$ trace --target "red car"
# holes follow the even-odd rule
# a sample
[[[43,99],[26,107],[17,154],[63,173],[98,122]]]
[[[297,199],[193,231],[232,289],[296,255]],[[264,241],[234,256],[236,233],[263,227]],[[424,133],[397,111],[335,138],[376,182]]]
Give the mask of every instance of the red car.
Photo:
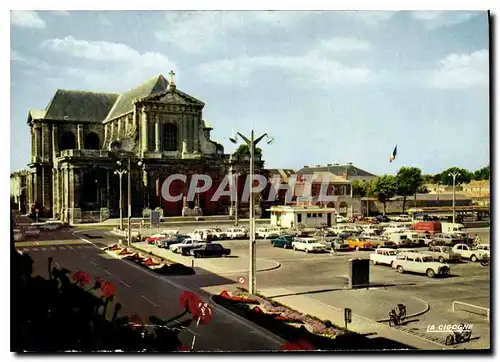
[[[146,242],[149,244],[154,244],[159,242],[163,240],[169,239],[170,235],[169,235],[161,233],[159,234],[155,234],[150,236],[146,238]]]

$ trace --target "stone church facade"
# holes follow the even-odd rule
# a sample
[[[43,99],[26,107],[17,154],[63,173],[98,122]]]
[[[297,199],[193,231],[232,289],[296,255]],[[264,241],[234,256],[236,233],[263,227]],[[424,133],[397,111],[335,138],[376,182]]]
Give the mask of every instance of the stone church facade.
[[[177,89],[172,71],[168,82],[161,74],[126,92],[119,94],[64,90],[58,90],[44,110],[30,110],[27,121],[31,134],[31,156],[26,184],[28,205],[32,208],[35,204],[42,215],[73,223],[98,220],[108,213],[112,218],[119,216],[119,177],[115,172],[119,168],[117,161],[127,168],[130,162],[132,216],[142,216],[145,210],[160,208],[165,216],[179,216],[201,211],[204,215],[227,214],[232,211],[229,196],[216,202],[209,201],[223,177],[232,171],[245,175],[249,165],[248,158],[225,154],[222,145],[210,139],[211,127],[203,119],[203,102]],[[212,187],[192,202],[168,202],[161,197],[161,187],[166,177],[175,173],[187,174],[187,182],[172,182],[170,189],[170,195],[187,194],[191,174],[209,174],[213,181]],[[127,174],[123,174],[123,214],[127,216]],[[256,171],[261,169],[263,161],[257,160]],[[244,185],[240,184],[238,189],[241,194]]]

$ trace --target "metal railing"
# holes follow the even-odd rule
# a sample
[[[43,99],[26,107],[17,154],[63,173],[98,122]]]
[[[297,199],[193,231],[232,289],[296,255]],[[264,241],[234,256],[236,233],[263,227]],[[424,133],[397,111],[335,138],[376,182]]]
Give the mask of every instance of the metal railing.
[[[490,320],[490,309],[488,308],[483,307],[471,304],[458,301],[453,301],[452,304],[452,309],[454,313],[456,310],[455,306],[456,304],[463,305],[470,307],[475,308],[482,310],[485,310],[486,312],[487,319]]]
[[[60,152],[60,156],[65,157],[109,157],[109,151],[103,150],[81,149],[66,149],[68,150],[63,150]]]

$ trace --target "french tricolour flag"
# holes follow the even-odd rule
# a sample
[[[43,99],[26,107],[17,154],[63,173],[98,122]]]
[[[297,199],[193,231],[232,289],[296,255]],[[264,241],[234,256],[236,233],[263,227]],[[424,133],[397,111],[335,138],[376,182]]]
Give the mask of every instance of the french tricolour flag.
[[[391,163],[395,160],[397,153],[397,145],[396,145],[393,151],[392,156],[390,156],[389,160]]]

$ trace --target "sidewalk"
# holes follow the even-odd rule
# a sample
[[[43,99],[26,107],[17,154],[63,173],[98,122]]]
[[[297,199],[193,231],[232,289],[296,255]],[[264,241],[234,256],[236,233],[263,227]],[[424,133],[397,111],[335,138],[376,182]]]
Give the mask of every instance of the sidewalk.
[[[182,217],[176,217],[171,220],[168,218],[164,218],[160,225],[159,229],[170,228],[176,225],[180,226],[185,225],[209,225],[213,224],[224,225],[224,227],[232,227],[234,223],[234,220],[226,218],[219,218],[206,216],[208,217],[200,217],[200,221],[192,217],[180,218]],[[120,225],[120,218],[115,218],[106,220],[101,223],[88,223],[76,224],[72,226],[85,227],[111,227]],[[131,225],[136,227],[140,225],[142,218],[137,218],[135,217],[131,219]],[[266,224],[270,223],[270,219],[255,219],[256,224]],[[245,225],[249,224],[249,219],[239,219],[239,225]],[[124,217],[123,221],[125,230],[127,227],[128,219]],[[146,224],[148,224],[150,220],[146,220]],[[159,230],[157,229],[151,229],[154,230]]]
[[[264,288],[258,292],[269,298],[279,302],[305,314],[313,315],[323,320],[328,320],[339,326],[344,326],[344,309],[326,303],[306,295],[294,295],[293,291],[285,288]],[[407,333],[394,327],[389,327],[387,323],[378,323],[373,320],[352,312],[352,323],[348,324],[348,329],[361,334],[372,335],[375,337],[381,337],[396,341],[419,349],[428,350],[434,350],[449,349],[445,345],[431,341],[421,337]],[[348,304],[349,299],[345,299],[339,303],[345,307],[349,307],[355,312],[357,307]],[[348,295],[350,292],[357,293],[357,290],[342,291],[344,295]],[[408,310],[408,315],[414,312]]]
[[[220,258],[208,258],[196,259],[193,257],[187,257],[162,248],[142,242],[140,243],[134,243],[132,247],[139,250],[162,257],[166,259],[192,267],[194,262],[194,268],[197,275],[206,275],[215,274],[219,275],[226,274],[235,274],[240,273],[244,275],[248,272],[249,258],[244,256],[238,256],[234,255]],[[280,263],[273,260],[257,258],[257,271],[263,271],[275,269],[280,267]]]

